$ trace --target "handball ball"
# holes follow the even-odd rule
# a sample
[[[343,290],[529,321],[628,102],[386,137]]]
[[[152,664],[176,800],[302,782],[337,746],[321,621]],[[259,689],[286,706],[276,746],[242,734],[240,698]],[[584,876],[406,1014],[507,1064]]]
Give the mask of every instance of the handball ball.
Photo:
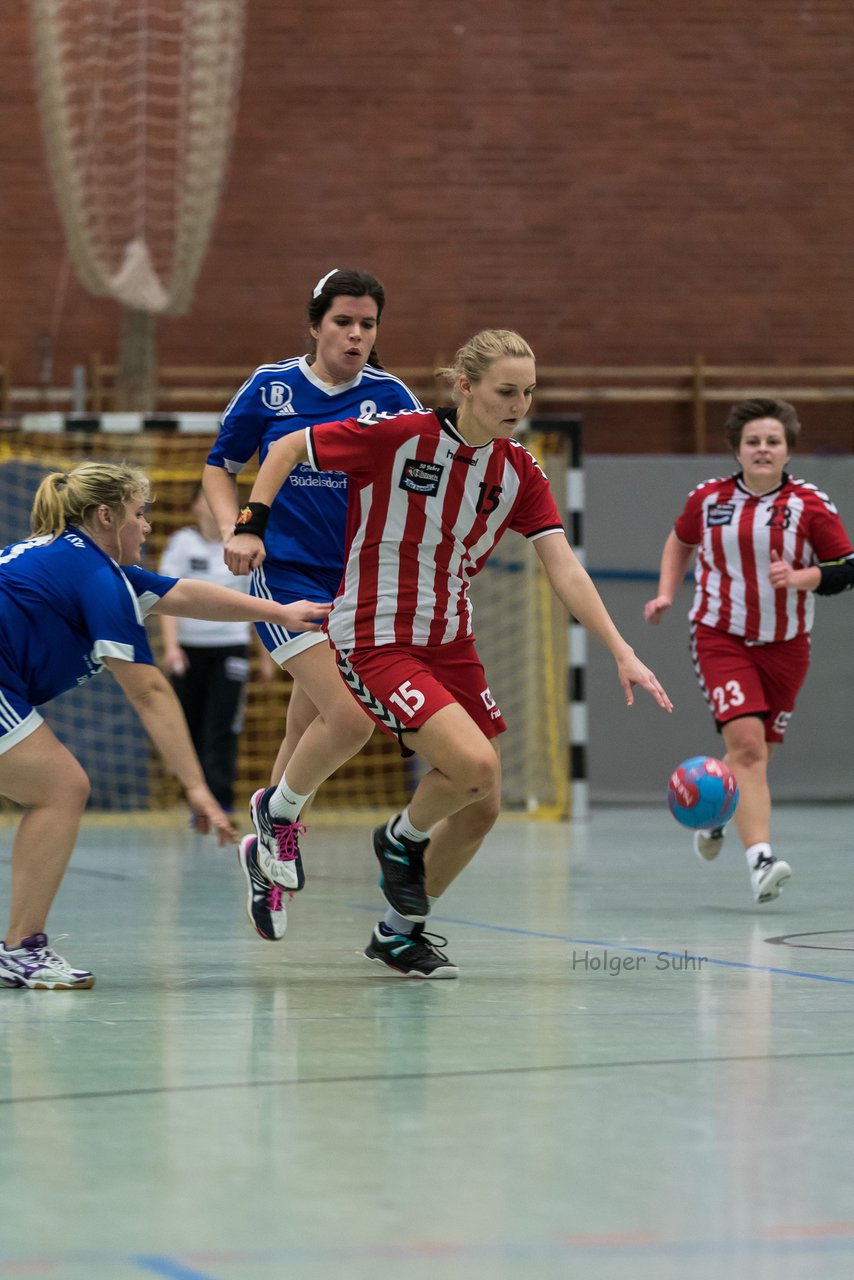
[[[686,760],[677,766],[669,780],[668,789],[668,805],[673,815],[680,824],[693,829],[710,829],[722,826],[732,817],[738,803],[739,793],[735,777],[723,762],[713,757],[697,756]]]

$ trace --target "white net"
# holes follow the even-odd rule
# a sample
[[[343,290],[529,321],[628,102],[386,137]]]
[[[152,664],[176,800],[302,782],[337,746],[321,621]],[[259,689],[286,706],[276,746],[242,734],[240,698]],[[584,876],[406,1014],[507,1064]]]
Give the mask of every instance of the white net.
[[[566,615],[553,596],[532,548],[516,534],[508,534],[473,584],[476,643],[491,687],[509,728],[501,740],[504,806],[545,817],[562,817],[568,808]],[[0,548],[28,534],[30,506],[39,481],[47,471],[66,468],[86,458],[125,459],[146,468],[154,486],[153,531],[146,549],[146,565],[155,569],[167,536],[190,522],[189,505],[201,473],[210,438],[148,432],[116,437],[81,432],[59,435],[22,431],[0,434]],[[169,809],[181,801],[177,783],[165,774],[136,717],[114,680],[106,673],[52,702],[43,712],[51,726],[85,766],[93,786],[91,808],[108,811]],[[417,759],[403,761],[394,741],[377,730],[367,747],[319,788],[313,812],[335,815],[364,809],[386,811],[401,807],[416,783]],[[236,786],[239,807],[243,808],[254,790],[267,779],[282,736],[290,681],[283,673],[272,682],[263,680],[257,649],[252,655],[246,720],[240,737]],[[558,502],[563,502],[565,462],[563,443],[549,437],[525,439],[550,475]],[[149,630],[155,657],[160,653],[160,632],[152,625]],[[241,482],[247,495],[253,476],[243,472]]]
[[[135,312],[179,314],[187,309],[217,210],[230,145],[242,62],[244,0],[32,0],[31,9],[40,103],[49,164],[71,257],[82,281],[95,296],[110,296]]]

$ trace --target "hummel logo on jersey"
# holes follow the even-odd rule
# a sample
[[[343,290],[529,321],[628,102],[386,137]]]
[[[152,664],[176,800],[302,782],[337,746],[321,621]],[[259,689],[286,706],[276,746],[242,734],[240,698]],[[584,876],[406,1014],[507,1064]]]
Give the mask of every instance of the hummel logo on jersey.
[[[709,507],[707,514],[707,523],[708,527],[721,526],[731,524],[734,515],[735,507],[733,503],[718,503]]]
[[[470,466],[476,466],[477,463],[475,458],[456,453],[455,451],[449,448],[447,451],[447,457],[451,458],[452,461],[463,463]]]
[[[367,409],[363,407],[356,420],[361,429],[362,428],[373,425],[378,425],[381,421],[392,419],[398,415],[399,410],[389,411],[379,411],[375,407]]]
[[[411,492],[434,497],[438,492],[440,479],[444,469],[441,465],[434,462],[412,459],[408,459],[404,464],[399,484],[400,488]]]

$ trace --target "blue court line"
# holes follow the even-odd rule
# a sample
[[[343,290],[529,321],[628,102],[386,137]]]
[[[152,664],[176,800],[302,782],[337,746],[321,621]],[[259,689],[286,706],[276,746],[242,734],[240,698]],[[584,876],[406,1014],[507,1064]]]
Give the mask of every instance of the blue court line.
[[[586,946],[611,951],[677,959],[685,957],[685,949],[678,951],[629,945],[607,940],[582,938],[527,929],[492,924],[440,915],[431,915],[430,920],[436,923],[448,924],[517,936],[563,942],[570,945]],[[713,966],[769,973],[815,981],[854,986],[854,978],[841,977],[716,958],[689,953],[688,958]],[[353,904],[355,909],[377,912],[377,905]]]
[[[639,570],[592,568],[588,566],[587,570],[591,578],[598,580],[633,582],[659,582],[659,571]],[[683,581],[687,582],[693,580],[693,575],[686,575]]]
[[[185,1267],[171,1259],[164,1257],[143,1255],[131,1258],[131,1263],[140,1269],[165,1278],[169,1280],[216,1280],[209,1274],[204,1274],[196,1270]]]
[[[586,566],[590,577],[595,580],[625,582],[652,582],[657,583],[659,579],[659,570],[645,570],[601,568]],[[695,581],[693,572],[688,572],[683,577],[682,584],[691,584]]]

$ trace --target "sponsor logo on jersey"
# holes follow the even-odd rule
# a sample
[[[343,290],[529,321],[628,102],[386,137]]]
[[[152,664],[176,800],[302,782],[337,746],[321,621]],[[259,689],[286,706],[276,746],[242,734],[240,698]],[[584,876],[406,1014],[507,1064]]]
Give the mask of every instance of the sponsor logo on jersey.
[[[287,484],[295,487],[312,489],[321,488],[327,488],[333,490],[344,490],[347,486],[347,476],[338,472],[312,473],[307,467],[303,470],[297,468],[288,476]]]
[[[399,484],[400,488],[411,492],[434,497],[438,492],[440,480],[444,467],[434,462],[415,459],[408,459],[404,464]]]
[[[294,391],[288,384],[278,381],[273,381],[261,386],[261,397],[265,408],[279,416],[286,416],[296,413],[291,403]]]
[[[735,510],[735,505],[732,503],[716,503],[708,508],[707,513],[707,526],[711,527],[727,525],[732,523]]]

